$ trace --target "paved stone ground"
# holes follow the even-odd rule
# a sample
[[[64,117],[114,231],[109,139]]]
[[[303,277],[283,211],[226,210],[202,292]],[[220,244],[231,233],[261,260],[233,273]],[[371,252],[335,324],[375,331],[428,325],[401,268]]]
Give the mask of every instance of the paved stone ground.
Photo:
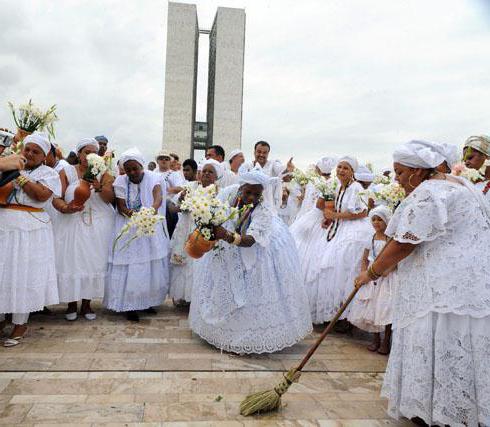
[[[239,403],[247,393],[269,389],[280,381],[282,372],[297,364],[318,334],[314,333],[302,342],[277,354],[254,357],[223,354],[193,335],[188,327],[187,314],[168,305],[160,306],[157,315],[143,317],[139,324],[130,323],[123,317],[104,310],[95,303],[98,319],[94,322],[79,320],[71,323],[64,320],[62,306],[55,307],[55,316],[32,316],[30,333],[21,346],[9,349],[0,348],[0,425],[23,426],[181,426],[299,426],[352,427],[409,426],[410,422],[396,422],[389,420],[385,413],[386,402],[378,397],[387,358],[367,351],[365,337],[334,335],[323,343],[298,383],[292,386],[283,399],[283,406],[278,412],[258,417],[245,418],[239,415]]]

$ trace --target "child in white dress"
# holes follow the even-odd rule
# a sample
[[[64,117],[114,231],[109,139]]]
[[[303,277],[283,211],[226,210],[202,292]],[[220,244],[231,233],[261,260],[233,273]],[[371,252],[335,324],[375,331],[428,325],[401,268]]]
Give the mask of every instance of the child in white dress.
[[[369,345],[368,350],[385,355],[389,354],[391,335],[392,309],[393,273],[381,278],[362,287],[358,292],[352,306],[348,320],[354,325],[363,330],[373,333],[373,342]],[[385,206],[379,206],[370,211],[369,216],[375,232],[371,239],[366,243],[362,259],[362,271],[366,271],[369,266],[383,249],[389,237],[384,234],[392,214],[390,209]],[[380,334],[384,329],[384,337],[382,343]]]

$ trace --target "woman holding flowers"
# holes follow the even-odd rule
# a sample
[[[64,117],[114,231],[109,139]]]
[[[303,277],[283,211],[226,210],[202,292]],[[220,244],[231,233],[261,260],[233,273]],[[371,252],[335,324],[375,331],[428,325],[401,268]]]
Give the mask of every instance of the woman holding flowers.
[[[10,189],[6,203],[0,205],[0,249],[2,256],[0,264],[0,333],[6,326],[5,313],[11,313],[14,326],[9,338],[4,343],[5,348],[19,344],[27,330],[28,313],[42,310],[44,306],[58,303],[58,291],[56,283],[55,255],[52,228],[49,216],[44,209],[53,196],[61,195],[61,186],[59,176],[54,170],[43,164],[51,146],[46,136],[39,133],[33,133],[24,139],[22,156],[26,159],[25,168]]]
[[[396,178],[408,195],[400,204],[389,223],[386,234],[392,238],[383,251],[355,281],[356,286],[361,286],[373,280],[377,280],[393,267],[397,267],[393,314],[393,343],[382,392],[389,400],[388,409],[391,416],[421,419],[429,425],[474,426],[490,424],[490,366],[488,362],[490,351],[490,257],[488,249],[490,238],[490,209],[479,191],[467,180],[438,172],[434,169],[445,159],[435,148],[415,140],[398,147],[393,155]]]
[[[483,135],[478,136],[471,136],[466,140],[463,153],[466,167],[480,172],[481,178],[476,182],[475,186],[485,196],[486,200],[490,202],[490,166],[489,162],[490,154],[490,137]]]
[[[168,260],[169,240],[165,233],[163,224],[157,224],[155,231],[140,237],[131,230],[116,241],[109,256],[109,265],[105,288],[104,304],[108,309],[118,312],[126,312],[127,319],[133,321],[140,321],[137,311],[144,310],[155,312],[151,307],[161,305],[168,291],[169,273]],[[145,161],[138,149],[134,148],[122,154],[120,161],[124,168],[125,175],[118,176],[113,185],[116,198],[117,211],[114,236],[119,235],[135,212],[139,212],[143,208],[151,208],[154,214],[164,212],[161,182],[161,176],[145,169]],[[145,224],[140,224],[142,229],[146,228]]]
[[[195,190],[199,185],[197,181],[186,183],[184,191],[179,194],[178,199],[177,206],[179,206],[179,219],[170,243],[171,250],[170,265],[170,285],[169,296],[178,304],[183,305],[191,302],[194,272],[196,263],[187,254],[184,248],[188,237],[195,229],[195,225],[189,212],[180,210],[180,205],[185,198],[187,192]],[[221,170],[221,164],[213,159],[208,159],[203,164],[203,168],[201,176],[201,187],[206,188],[214,185]]]
[[[105,279],[107,270],[108,250],[110,246],[114,216],[112,204],[114,200],[114,193],[112,188],[113,178],[107,171],[102,158],[97,156],[98,144],[94,138],[83,138],[77,145],[76,150],[79,162],[75,166],[67,165],[60,172],[62,187],[62,197],[54,200],[53,204],[59,212],[55,226],[56,238],[55,245],[60,302],[69,303],[64,317],[71,322],[78,318],[77,309],[78,301],[82,300],[80,314],[88,320],[95,320],[96,316],[90,305],[91,299],[103,297]],[[90,191],[88,199],[82,204],[78,204],[75,193],[84,180],[89,181]]]
[[[192,330],[208,342],[220,349],[236,353],[272,353],[295,344],[311,331],[311,320],[294,242],[286,226],[273,211],[273,207],[263,204],[262,194],[271,179],[260,170],[254,169],[239,176],[241,185],[229,186],[218,196],[221,200],[229,202],[232,207],[241,208],[239,215],[214,228],[214,236],[218,241],[216,250],[207,253],[201,260],[197,261],[190,313],[190,325]]]

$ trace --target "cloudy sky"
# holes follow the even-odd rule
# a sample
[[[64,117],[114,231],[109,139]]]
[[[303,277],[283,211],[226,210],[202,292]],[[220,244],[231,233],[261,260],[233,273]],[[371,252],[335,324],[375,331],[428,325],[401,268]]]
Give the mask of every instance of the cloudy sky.
[[[243,128],[243,147],[248,154],[255,140],[265,139],[273,145],[273,156],[285,160],[293,154],[298,165],[305,165],[325,154],[353,154],[380,167],[390,162],[390,152],[396,144],[416,137],[458,144],[471,134],[490,132],[490,0],[294,0],[198,0],[199,26],[209,29],[217,6],[244,7],[247,14]],[[60,120],[57,126],[58,140],[66,150],[72,148],[80,137],[106,134],[118,152],[137,144],[149,158],[160,148],[162,137],[167,2],[150,0],[0,0],[0,126],[13,127],[6,101],[21,103],[31,98],[42,106],[57,103]],[[205,74],[200,75],[198,119],[205,118],[204,96]],[[200,57],[205,63],[207,45],[203,42]]]

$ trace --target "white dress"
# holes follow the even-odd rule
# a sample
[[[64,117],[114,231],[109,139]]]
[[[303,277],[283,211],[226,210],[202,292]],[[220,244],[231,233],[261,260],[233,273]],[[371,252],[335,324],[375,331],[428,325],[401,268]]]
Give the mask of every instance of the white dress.
[[[304,196],[300,206],[294,220],[294,222],[310,211],[315,208],[319,195],[319,193],[315,186],[311,183],[308,183],[305,188]]]
[[[104,287],[107,271],[107,265],[115,214],[112,205],[103,201],[98,193],[93,190],[90,197],[85,203],[84,211],[71,214],[60,214],[56,216],[55,229],[55,240],[56,262],[60,302],[66,303],[86,299],[90,300],[104,297]],[[70,165],[64,168],[68,183],[64,199],[67,204],[74,200],[74,193],[80,181],[75,167]]]
[[[169,246],[169,240],[165,232],[164,223],[156,225],[156,233],[150,237],[144,236],[133,241],[125,248],[126,242],[135,235],[130,232],[119,240],[114,252],[110,250],[108,272],[103,303],[108,309],[119,312],[141,310],[160,305],[164,300],[167,294],[169,285],[169,268],[168,264]],[[145,170],[143,179],[140,184],[132,184],[126,175],[118,177],[113,184],[117,198],[125,199],[128,207],[151,207],[153,203],[153,192],[154,187],[161,184],[161,176]],[[122,215],[117,212],[113,236],[113,241],[128,220]],[[164,198],[162,205],[166,203]]]
[[[353,289],[355,277],[359,274],[362,256],[366,241],[372,234],[372,226],[367,218],[334,221],[327,230],[320,228],[323,215],[319,209],[314,209],[299,220],[312,222],[316,219],[315,227],[311,229],[309,238],[311,241],[305,253],[299,248],[305,279],[305,284],[309,298],[313,322],[319,324],[329,321],[333,318],[347,297]],[[362,187],[358,182],[353,182],[343,191],[339,185],[335,202],[336,211],[341,212],[360,213],[366,209],[359,196]],[[349,307],[341,318],[347,318],[349,311]]]
[[[254,237],[256,242],[251,248],[242,248],[220,241],[216,250],[208,252],[197,264],[190,313],[190,328],[197,334],[217,348],[236,353],[272,353],[295,344],[311,331],[311,321],[306,293],[304,289],[294,243],[285,225],[270,208],[260,204],[254,209],[246,234]],[[236,219],[226,223],[226,228],[234,231]]]
[[[184,247],[188,237],[195,229],[195,225],[189,213],[180,212],[178,222],[171,239],[170,244],[170,283],[169,296],[176,301],[182,300],[190,302],[192,296],[193,278],[195,267],[195,260],[187,255]],[[192,183],[194,189],[199,183],[197,182]]]
[[[375,282],[371,282],[361,287],[357,293],[355,298],[351,305],[350,313],[348,319],[351,323],[359,328],[368,332],[383,332],[386,326],[392,324],[392,307],[393,283],[393,277],[395,273],[391,273],[386,277],[382,277]],[[369,250],[368,262],[372,263],[382,250],[386,243],[384,240],[375,240],[369,239],[364,248]],[[374,244],[374,254],[373,251],[373,242]]]
[[[41,310],[45,306],[59,303],[56,279],[55,256],[52,227],[49,215],[45,212],[29,212],[0,208],[0,251],[1,255],[0,264],[0,313],[28,313]],[[58,174],[50,167],[42,165],[33,170],[23,172],[29,179],[40,183],[51,190],[58,198],[61,194],[61,184]],[[51,201],[41,202],[33,200],[15,183],[16,189],[12,203],[44,209],[47,203]]]
[[[490,204],[490,189],[485,192],[485,190],[490,181],[488,180],[475,184],[475,188],[482,193],[486,201]]]
[[[481,194],[467,181],[460,179],[464,186],[447,181],[429,180],[422,183],[399,205],[385,233],[399,242],[417,245],[413,253],[398,264],[393,316],[393,343],[382,392],[389,400],[388,413],[394,417],[419,417],[429,424],[476,427],[480,422],[482,426],[490,425],[490,259],[490,206],[486,205]]]

